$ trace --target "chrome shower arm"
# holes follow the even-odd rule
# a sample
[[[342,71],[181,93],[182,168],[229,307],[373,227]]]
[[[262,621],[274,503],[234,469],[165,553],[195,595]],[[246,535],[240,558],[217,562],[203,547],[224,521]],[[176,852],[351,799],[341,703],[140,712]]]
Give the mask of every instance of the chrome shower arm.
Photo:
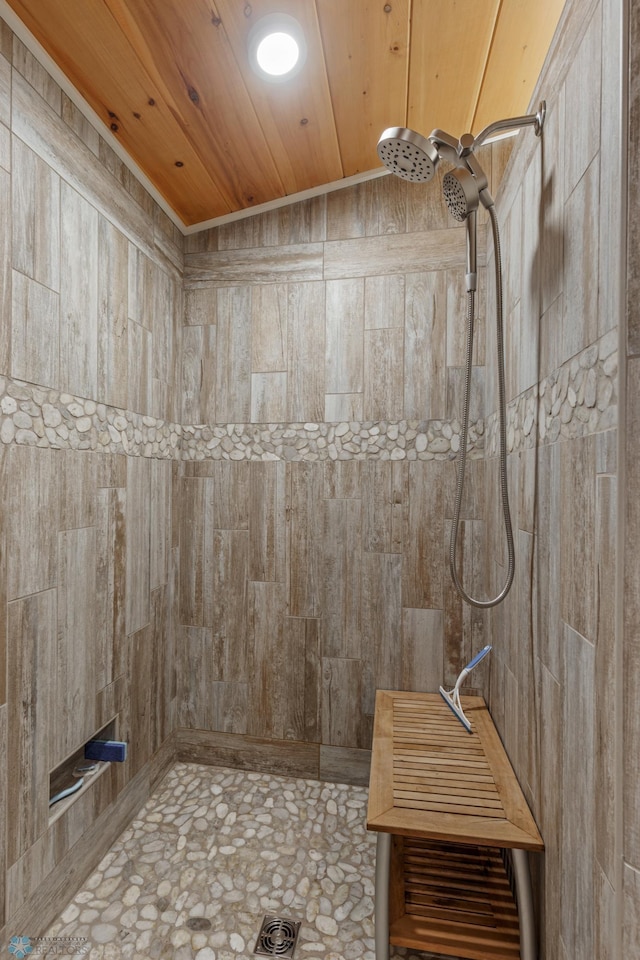
[[[540,136],[543,128],[546,112],[546,101],[540,101],[538,112],[534,114],[516,117],[493,122],[483,129],[474,139],[474,148],[482,145],[488,138],[498,134],[518,129],[524,126],[528,126],[533,125],[536,136]]]

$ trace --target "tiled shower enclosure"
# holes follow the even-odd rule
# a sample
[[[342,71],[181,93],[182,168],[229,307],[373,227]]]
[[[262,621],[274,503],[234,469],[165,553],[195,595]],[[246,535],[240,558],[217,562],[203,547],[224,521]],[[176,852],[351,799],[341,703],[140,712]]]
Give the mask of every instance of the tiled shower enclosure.
[[[213,762],[269,777],[366,784],[375,688],[438,689],[487,641],[494,652],[473,678],[485,695],[547,845],[535,878],[545,960],[637,955],[640,852],[637,794],[638,568],[638,304],[637,220],[638,179],[638,2],[569,0],[535,94],[549,107],[543,139],[528,132],[482,152],[503,227],[510,485],[517,551],[517,578],[508,600],[490,615],[461,605],[448,581],[447,542],[452,517],[464,354],[464,232],[449,219],[436,182],[423,188],[386,177],[185,238],[6,23],[0,26],[0,469],[3,481],[0,536],[0,792],[6,827],[0,838],[0,924],[7,939],[38,919],[42,933],[121,834],[132,839],[139,812],[176,761]],[[505,556],[498,510],[491,243],[482,237],[477,351],[472,396],[472,453],[460,540],[464,582],[476,593],[490,592],[503,578]],[[114,765],[57,817],[49,817],[50,774],[108,723],[130,746],[126,764]],[[216,804],[212,799],[184,844],[195,843]],[[626,36],[631,38],[631,82],[623,68]]]

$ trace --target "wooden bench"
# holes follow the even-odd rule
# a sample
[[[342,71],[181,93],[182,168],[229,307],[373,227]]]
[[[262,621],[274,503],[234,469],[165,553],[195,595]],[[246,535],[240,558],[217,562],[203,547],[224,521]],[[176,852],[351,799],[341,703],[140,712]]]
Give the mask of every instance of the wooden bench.
[[[545,847],[482,697],[461,697],[463,708],[474,729],[469,735],[438,694],[377,691],[367,826],[378,833],[376,860],[375,923],[376,960],[389,960],[389,943],[472,960],[535,960],[537,955],[527,851],[542,851]]]

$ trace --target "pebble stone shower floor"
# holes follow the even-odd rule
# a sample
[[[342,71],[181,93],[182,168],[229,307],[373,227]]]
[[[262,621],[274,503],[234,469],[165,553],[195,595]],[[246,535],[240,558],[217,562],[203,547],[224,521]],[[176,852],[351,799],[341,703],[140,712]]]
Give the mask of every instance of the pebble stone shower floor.
[[[360,787],[178,762],[48,932],[50,938],[86,938],[91,947],[85,956],[101,960],[235,960],[254,958],[256,939],[265,913],[302,921],[294,960],[375,960],[373,914],[376,835],[365,831],[367,790]],[[390,955],[407,960],[424,960],[435,955],[395,948]]]

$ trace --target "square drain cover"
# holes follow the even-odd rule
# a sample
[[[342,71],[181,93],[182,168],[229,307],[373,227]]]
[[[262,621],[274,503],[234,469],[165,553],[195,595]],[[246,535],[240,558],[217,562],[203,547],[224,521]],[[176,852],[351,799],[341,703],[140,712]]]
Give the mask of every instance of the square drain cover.
[[[266,915],[263,920],[254,951],[254,954],[259,956],[289,958],[293,957],[301,924],[300,922],[281,917]]]

